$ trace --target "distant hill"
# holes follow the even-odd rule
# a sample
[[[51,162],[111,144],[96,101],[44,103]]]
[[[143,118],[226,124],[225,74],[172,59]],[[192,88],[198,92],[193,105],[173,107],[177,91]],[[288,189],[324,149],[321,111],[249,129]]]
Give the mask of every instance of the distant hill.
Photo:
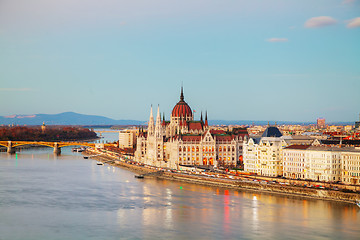
[[[5,125],[13,124],[18,125],[41,125],[44,121],[46,125],[140,125],[145,123],[144,121],[132,120],[116,120],[109,118],[101,116],[92,115],[88,115],[71,112],[63,112],[65,113],[53,114],[42,114],[26,115],[22,115],[0,116],[0,125],[4,124]]]
[[[94,126],[101,125],[105,126],[120,125],[142,125],[146,124],[146,121],[132,120],[116,120],[109,118],[101,116],[93,115],[88,115],[71,112],[63,112],[65,113],[53,114],[44,114],[22,115],[0,116],[0,125],[7,125],[11,124],[20,125],[41,125],[44,121],[46,125],[79,125]],[[251,124],[260,125],[267,125],[268,121],[235,120],[209,120],[209,125],[253,125]],[[288,124],[297,124],[302,125],[315,124],[315,122],[307,122],[285,121],[277,121],[277,125]],[[329,123],[327,124],[344,125],[351,125],[355,123],[351,122],[335,122],[333,123]],[[274,121],[270,121],[270,124],[274,124]]]

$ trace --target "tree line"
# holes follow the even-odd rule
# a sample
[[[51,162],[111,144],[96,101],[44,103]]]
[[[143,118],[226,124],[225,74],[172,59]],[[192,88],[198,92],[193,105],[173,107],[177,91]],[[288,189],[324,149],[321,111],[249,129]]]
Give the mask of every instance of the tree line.
[[[0,140],[5,141],[9,140],[10,141],[18,140],[19,141],[63,141],[82,140],[98,138],[95,132],[86,128],[79,127],[59,126],[48,126],[44,129],[38,126],[15,126],[13,127],[0,127]]]

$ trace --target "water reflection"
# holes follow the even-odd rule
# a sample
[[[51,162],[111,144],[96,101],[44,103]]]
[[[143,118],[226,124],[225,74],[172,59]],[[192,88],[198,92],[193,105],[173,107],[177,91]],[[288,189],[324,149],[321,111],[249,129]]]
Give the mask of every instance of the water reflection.
[[[288,197],[240,191],[154,179],[134,179],[134,173],[107,165],[98,166],[94,160],[84,160],[80,154],[73,154],[65,149],[60,156],[54,156],[49,149],[38,151],[23,151],[17,155],[0,154],[0,231],[3,239],[19,239],[25,237],[11,227],[21,225],[23,230],[43,239],[57,238],[62,239],[124,239],[128,238],[149,239],[274,239],[295,239],[299,238],[314,239],[359,239],[360,211],[355,205],[314,200],[297,199]]]

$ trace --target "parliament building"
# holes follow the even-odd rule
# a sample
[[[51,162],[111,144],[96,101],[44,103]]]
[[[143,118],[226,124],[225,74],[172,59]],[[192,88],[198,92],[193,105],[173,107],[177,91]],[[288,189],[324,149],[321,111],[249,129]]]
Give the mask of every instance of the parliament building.
[[[147,131],[140,130],[137,140],[137,145],[135,153],[135,160],[142,163],[153,166],[175,169],[179,169],[180,166],[194,166],[206,168],[219,167],[235,167],[242,163],[242,146],[244,137],[248,134],[246,128],[234,128],[230,131],[219,130],[211,129],[208,124],[207,114],[206,112],[204,121],[201,113],[200,120],[194,120],[193,113],[190,107],[184,100],[183,88],[181,88],[180,100],[174,107],[170,117],[170,121],[166,121],[164,115],[161,117],[159,106],[157,109],[156,121],[154,121],[152,106],[151,108]]]

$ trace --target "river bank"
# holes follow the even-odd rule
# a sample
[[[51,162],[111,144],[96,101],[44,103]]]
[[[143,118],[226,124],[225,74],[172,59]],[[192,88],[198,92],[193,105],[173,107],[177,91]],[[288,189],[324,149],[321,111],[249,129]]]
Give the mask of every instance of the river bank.
[[[194,173],[183,171],[177,171],[157,168],[140,164],[123,158],[123,157],[111,152],[103,153],[89,149],[84,155],[89,155],[94,159],[115,166],[124,168],[138,174],[159,173],[148,177],[155,177],[161,179],[186,182],[191,183],[218,187],[227,188],[272,194],[283,195],[299,198],[305,198],[318,199],[350,203],[354,203],[360,199],[360,194],[356,193],[351,193],[325,189],[310,188],[290,185],[243,177],[243,178],[232,179],[231,177],[215,175],[207,175],[203,173]],[[162,173],[158,171],[162,169]]]

